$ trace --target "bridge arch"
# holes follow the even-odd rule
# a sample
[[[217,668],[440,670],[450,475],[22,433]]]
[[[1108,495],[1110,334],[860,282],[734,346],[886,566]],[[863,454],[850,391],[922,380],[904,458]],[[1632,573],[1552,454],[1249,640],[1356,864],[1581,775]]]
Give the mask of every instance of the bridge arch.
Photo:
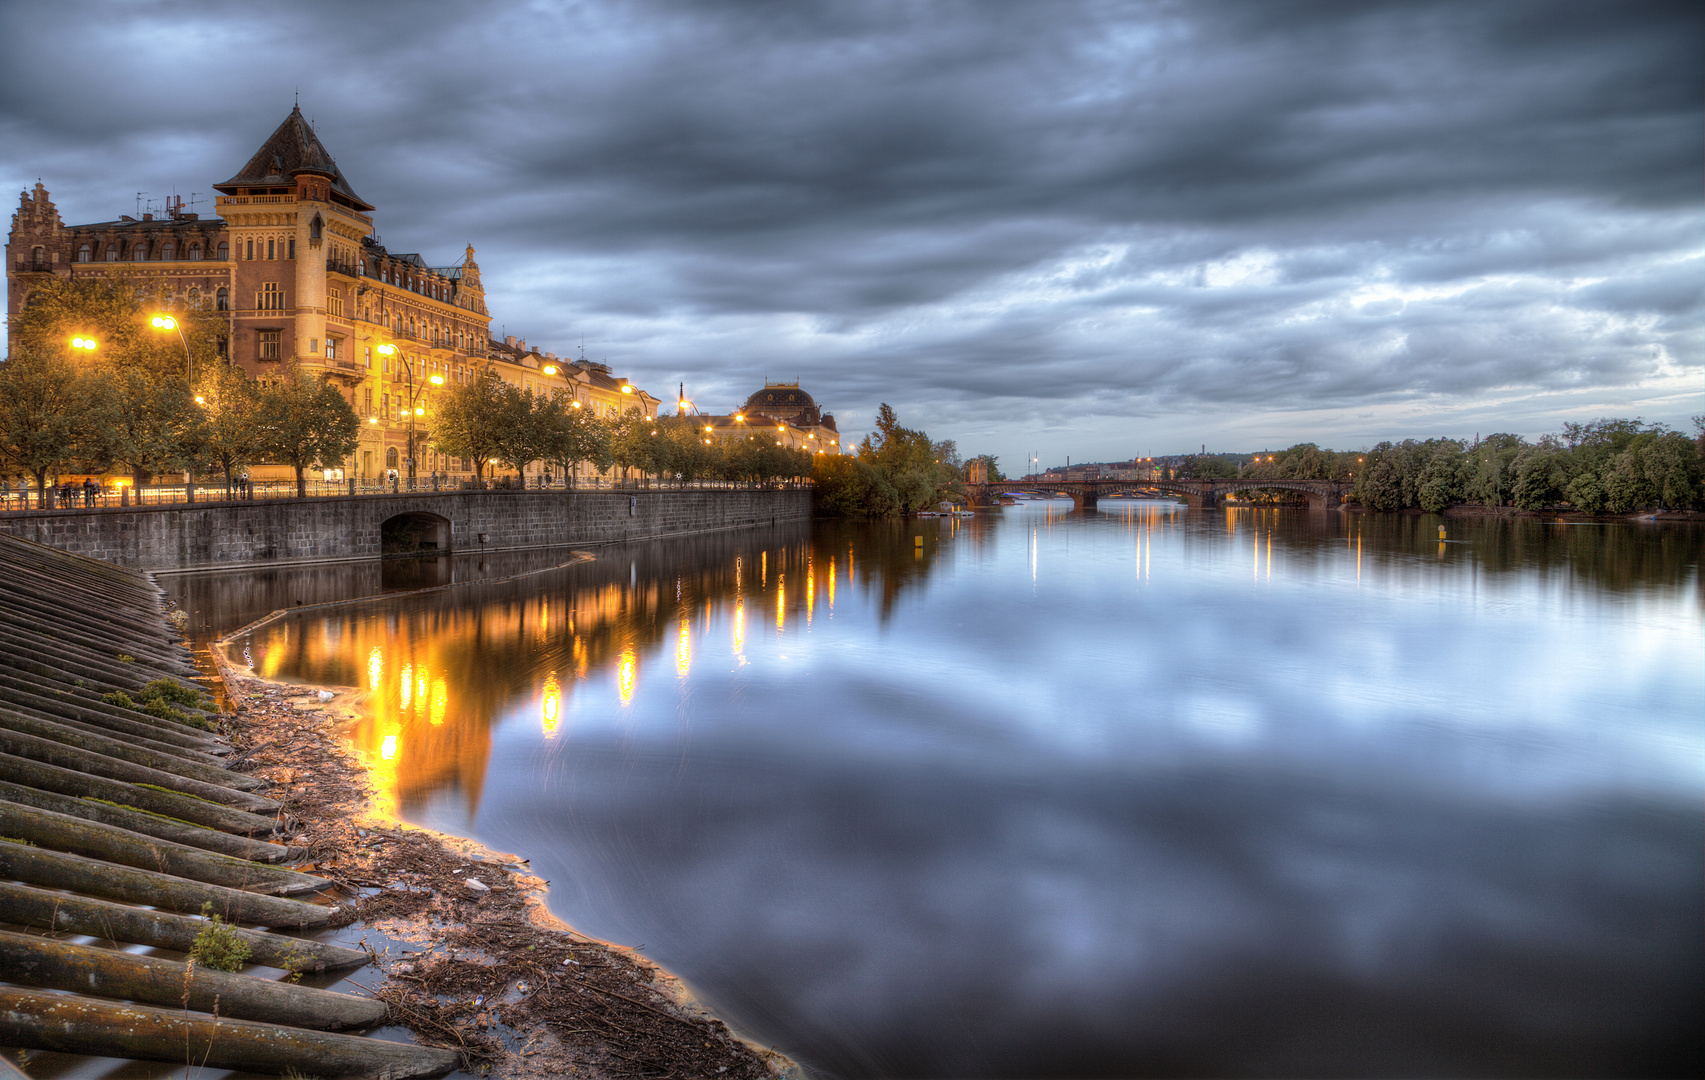
[[[447,552],[453,549],[452,525],[449,519],[431,512],[416,510],[397,514],[383,520],[380,525],[381,551],[385,554],[410,554],[418,552]]]

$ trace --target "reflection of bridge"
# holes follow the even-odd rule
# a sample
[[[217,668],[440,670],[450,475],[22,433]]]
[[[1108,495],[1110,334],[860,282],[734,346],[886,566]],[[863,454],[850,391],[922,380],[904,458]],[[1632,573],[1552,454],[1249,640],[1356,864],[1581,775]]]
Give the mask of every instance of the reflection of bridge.
[[[1245,491],[1289,491],[1304,495],[1311,509],[1334,509],[1340,506],[1353,485],[1351,481],[1329,480],[1242,479],[1143,481],[1103,479],[1072,481],[1013,481],[964,485],[973,503],[985,505],[1002,492],[1019,492],[1070,497],[1076,509],[1093,509],[1103,496],[1167,493],[1181,495],[1191,507],[1213,508],[1227,495]]]

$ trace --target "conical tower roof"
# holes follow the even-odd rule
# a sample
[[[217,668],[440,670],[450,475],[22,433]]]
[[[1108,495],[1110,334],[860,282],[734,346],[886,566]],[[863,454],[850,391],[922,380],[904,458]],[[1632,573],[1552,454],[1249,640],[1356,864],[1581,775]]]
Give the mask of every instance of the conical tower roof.
[[[307,171],[331,178],[333,189],[366,212],[375,209],[355,194],[297,106],[240,171],[233,177],[214,186],[216,190],[229,194],[236,188],[263,186],[287,186],[293,184],[296,175]]]

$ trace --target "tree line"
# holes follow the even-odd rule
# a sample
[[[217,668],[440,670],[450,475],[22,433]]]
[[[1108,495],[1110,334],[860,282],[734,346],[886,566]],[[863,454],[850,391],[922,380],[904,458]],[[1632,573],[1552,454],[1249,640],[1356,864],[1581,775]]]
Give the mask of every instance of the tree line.
[[[1587,513],[1624,513],[1642,509],[1678,510],[1705,506],[1705,417],[1695,417],[1696,437],[1636,419],[1603,418],[1586,423],[1566,423],[1561,431],[1530,442],[1516,434],[1498,433],[1472,443],[1446,438],[1381,443],[1366,451],[1331,451],[1306,442],[1235,466],[1222,455],[1193,457],[1177,470],[1176,479],[1353,479],[1351,499],[1371,509],[1386,511],[1413,509],[1435,512],[1458,503],[1537,510],[1562,505]]]
[[[44,494],[50,473],[128,471],[136,484],[147,484],[156,473],[222,471],[228,492],[236,475],[254,463],[271,462],[293,466],[299,494],[305,494],[305,470],[339,464],[355,449],[361,425],[337,386],[286,361],[266,380],[253,380],[227,359],[228,324],[221,314],[192,305],[175,307],[156,281],[128,277],[51,281],[36,289],[11,326],[11,357],[0,365],[0,471],[25,476]],[[165,311],[177,321],[177,329],[152,326],[152,315]],[[67,343],[77,337],[96,341],[94,350],[74,349]]]
[[[812,453],[784,446],[759,428],[743,436],[719,438],[695,416],[649,417],[636,405],[613,417],[593,417],[561,393],[526,389],[507,382],[489,366],[464,383],[438,392],[430,446],[439,452],[470,460],[477,479],[484,479],[488,467],[503,466],[520,476],[536,462],[572,478],[581,464],[600,472],[619,467],[625,479],[634,475],[683,482],[714,480],[761,483],[804,478],[812,474]]]

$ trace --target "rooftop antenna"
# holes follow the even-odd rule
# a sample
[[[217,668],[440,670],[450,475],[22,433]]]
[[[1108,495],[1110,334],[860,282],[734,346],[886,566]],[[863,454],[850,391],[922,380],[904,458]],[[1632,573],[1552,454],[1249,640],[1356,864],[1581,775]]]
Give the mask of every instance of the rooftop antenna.
[[[192,192],[189,202],[190,206],[190,211],[194,214],[197,200],[203,197],[204,193],[200,193]]]
[[[137,205],[136,214],[139,219],[142,212],[142,205],[143,197],[149,194],[148,192],[136,192],[136,203]]]

